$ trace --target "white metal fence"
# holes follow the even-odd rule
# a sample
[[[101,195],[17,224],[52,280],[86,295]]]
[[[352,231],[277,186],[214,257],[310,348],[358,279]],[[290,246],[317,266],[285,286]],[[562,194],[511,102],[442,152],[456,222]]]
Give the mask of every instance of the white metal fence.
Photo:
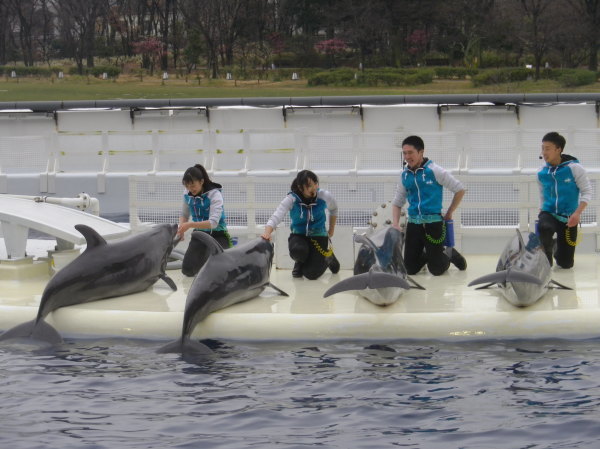
[[[536,175],[457,175],[468,191],[454,217],[455,238],[459,246],[463,237],[478,236],[504,237],[513,234],[515,229],[534,231],[539,207],[539,192]],[[289,190],[293,176],[263,175],[257,176],[223,176],[213,178],[222,184],[228,223],[237,235],[255,236],[261,234],[265,223]],[[389,201],[394,197],[398,176],[384,174],[378,175],[320,175],[320,186],[332,192],[338,203],[339,208],[338,225],[353,228],[364,228],[368,226],[372,213],[376,207]],[[183,189],[180,176],[137,175],[130,177],[130,222],[134,228],[146,222],[177,222],[181,212]],[[593,199],[582,216],[583,234],[595,234],[597,240],[600,236],[600,230],[598,217],[599,201],[596,187],[600,178],[600,174],[593,172],[590,176],[593,189]],[[452,196],[445,191],[444,204],[449,205]]]
[[[402,163],[401,142],[410,132],[379,133],[367,132],[309,132],[304,129],[231,129],[225,130],[193,129],[153,130],[144,131],[114,131],[52,132],[45,135],[0,135],[0,193],[6,190],[6,177],[29,175],[40,176],[41,191],[52,193],[52,179],[72,173],[98,176],[98,191],[103,192],[107,178],[114,174],[130,176],[130,220],[134,227],[142,222],[176,221],[181,209],[181,174],[188,166],[202,162],[216,181],[223,184],[229,225],[243,233],[256,235],[287,191],[294,175],[299,169],[308,168],[320,174],[322,186],[333,192],[340,205],[339,226],[365,227],[375,206],[392,199]],[[538,158],[541,138],[547,129],[504,129],[496,130],[464,129],[459,131],[419,132],[426,144],[426,155],[455,174],[466,184],[468,191],[455,218],[456,239],[460,243],[462,236],[503,235],[518,229],[533,229],[539,203],[535,174],[542,161]],[[588,171],[594,188],[593,200],[583,215],[584,233],[599,235],[597,183],[600,178],[600,129],[571,129],[558,130],[567,137],[567,153],[576,155]]]
[[[138,173],[179,172],[196,163],[202,163],[210,172],[259,175],[289,173],[306,167],[325,174],[344,174],[397,173],[401,165],[401,141],[410,133],[362,133],[341,132],[321,133],[298,130],[275,129],[269,130],[236,129],[232,130],[174,130],[71,132],[58,132],[45,135],[13,136],[0,136],[0,174],[42,174],[55,175],[63,173]],[[541,140],[546,131],[541,129],[508,129],[504,130],[475,130],[428,132],[419,133],[425,141],[427,155],[441,165],[457,174],[508,174],[531,173],[539,167],[539,151]],[[591,172],[600,171],[600,129],[558,130],[567,137],[568,145],[566,152],[576,155]]]

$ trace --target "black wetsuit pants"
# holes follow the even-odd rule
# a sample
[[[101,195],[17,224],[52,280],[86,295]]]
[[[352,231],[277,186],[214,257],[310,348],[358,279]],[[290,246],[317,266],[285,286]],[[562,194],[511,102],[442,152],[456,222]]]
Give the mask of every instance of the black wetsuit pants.
[[[209,256],[209,254],[204,244],[200,240],[194,239],[192,236],[182,262],[182,273],[187,276],[195,276],[206,262]],[[231,247],[232,245],[231,239],[227,231],[214,231],[208,235],[210,235],[217,241],[222,248],[226,249]],[[196,232],[206,232],[204,231],[193,231]]]
[[[564,223],[558,220],[548,212],[542,211],[538,217],[538,231],[541,243],[547,256],[551,266],[553,265],[553,256],[556,260],[557,265],[563,268],[570,268],[574,266],[575,243],[577,239],[577,227],[569,227]],[[556,233],[556,250],[554,253],[554,236]],[[567,240],[567,228],[569,236]]]
[[[299,234],[290,234],[288,242],[290,257],[297,263],[301,263],[301,271],[304,277],[311,280],[317,279],[324,273],[328,266],[327,259],[317,249],[315,245],[311,240],[315,240],[324,251],[328,250],[329,240],[327,236],[317,237],[314,236],[310,237]]]
[[[443,221],[423,224],[407,223],[406,234],[404,249],[404,260],[408,275],[412,275],[418,273],[426,263],[428,269],[431,274],[436,276],[442,274],[448,270],[451,261],[444,251],[444,242],[440,240],[443,233]]]

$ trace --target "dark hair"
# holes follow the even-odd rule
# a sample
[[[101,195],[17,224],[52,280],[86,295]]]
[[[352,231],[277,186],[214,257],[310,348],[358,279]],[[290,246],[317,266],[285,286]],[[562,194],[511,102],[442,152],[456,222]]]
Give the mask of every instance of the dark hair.
[[[200,181],[204,180],[204,190],[206,190],[206,187],[212,183],[205,168],[201,164],[197,164],[192,167],[189,167],[184,173],[182,179],[182,183],[184,186],[191,183],[195,181]]]
[[[302,187],[307,186],[309,181],[311,180],[315,183],[319,182],[317,175],[313,172],[309,170],[303,170],[297,173],[296,178],[292,181],[291,188],[292,192],[302,196]]]
[[[550,142],[552,143],[561,149],[561,151],[565,149],[566,144],[566,140],[563,136],[556,132],[549,132],[542,138],[542,142]]]
[[[409,145],[413,146],[416,150],[420,151],[424,150],[425,146],[424,147],[424,142],[421,137],[414,135],[412,135],[405,138],[402,143],[402,146],[407,145]]]

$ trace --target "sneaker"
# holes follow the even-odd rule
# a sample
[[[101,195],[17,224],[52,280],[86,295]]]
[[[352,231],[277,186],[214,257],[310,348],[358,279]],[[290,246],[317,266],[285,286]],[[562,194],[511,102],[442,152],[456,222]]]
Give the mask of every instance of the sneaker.
[[[338,260],[333,253],[332,255],[328,260],[328,266],[332,273],[335,274],[339,272],[340,268],[340,264]]]
[[[462,271],[466,270],[467,266],[467,264],[466,259],[453,247],[449,247],[451,248],[446,248],[450,250],[449,253],[450,262],[454,265],[461,271]]]
[[[295,262],[292,272],[292,276],[295,278],[300,278],[303,276],[302,269],[302,264],[298,262]]]

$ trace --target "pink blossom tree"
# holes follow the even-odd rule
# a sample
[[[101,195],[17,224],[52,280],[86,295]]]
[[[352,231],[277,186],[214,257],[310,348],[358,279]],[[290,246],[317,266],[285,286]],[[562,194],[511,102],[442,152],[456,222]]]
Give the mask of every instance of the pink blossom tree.
[[[344,40],[337,38],[333,38],[326,40],[320,41],[315,44],[315,48],[317,52],[327,55],[330,59],[333,66],[335,66],[335,56],[345,52],[348,50],[348,46]]]
[[[163,53],[163,44],[159,39],[152,37],[140,41],[134,42],[132,46],[135,54],[140,54],[142,57],[142,67],[150,70],[150,74],[152,75],[156,64],[161,60]]]
[[[421,59],[425,54],[427,49],[427,45],[429,40],[429,35],[426,30],[420,29],[416,29],[408,36],[407,41],[408,47],[407,51],[417,61]]]

